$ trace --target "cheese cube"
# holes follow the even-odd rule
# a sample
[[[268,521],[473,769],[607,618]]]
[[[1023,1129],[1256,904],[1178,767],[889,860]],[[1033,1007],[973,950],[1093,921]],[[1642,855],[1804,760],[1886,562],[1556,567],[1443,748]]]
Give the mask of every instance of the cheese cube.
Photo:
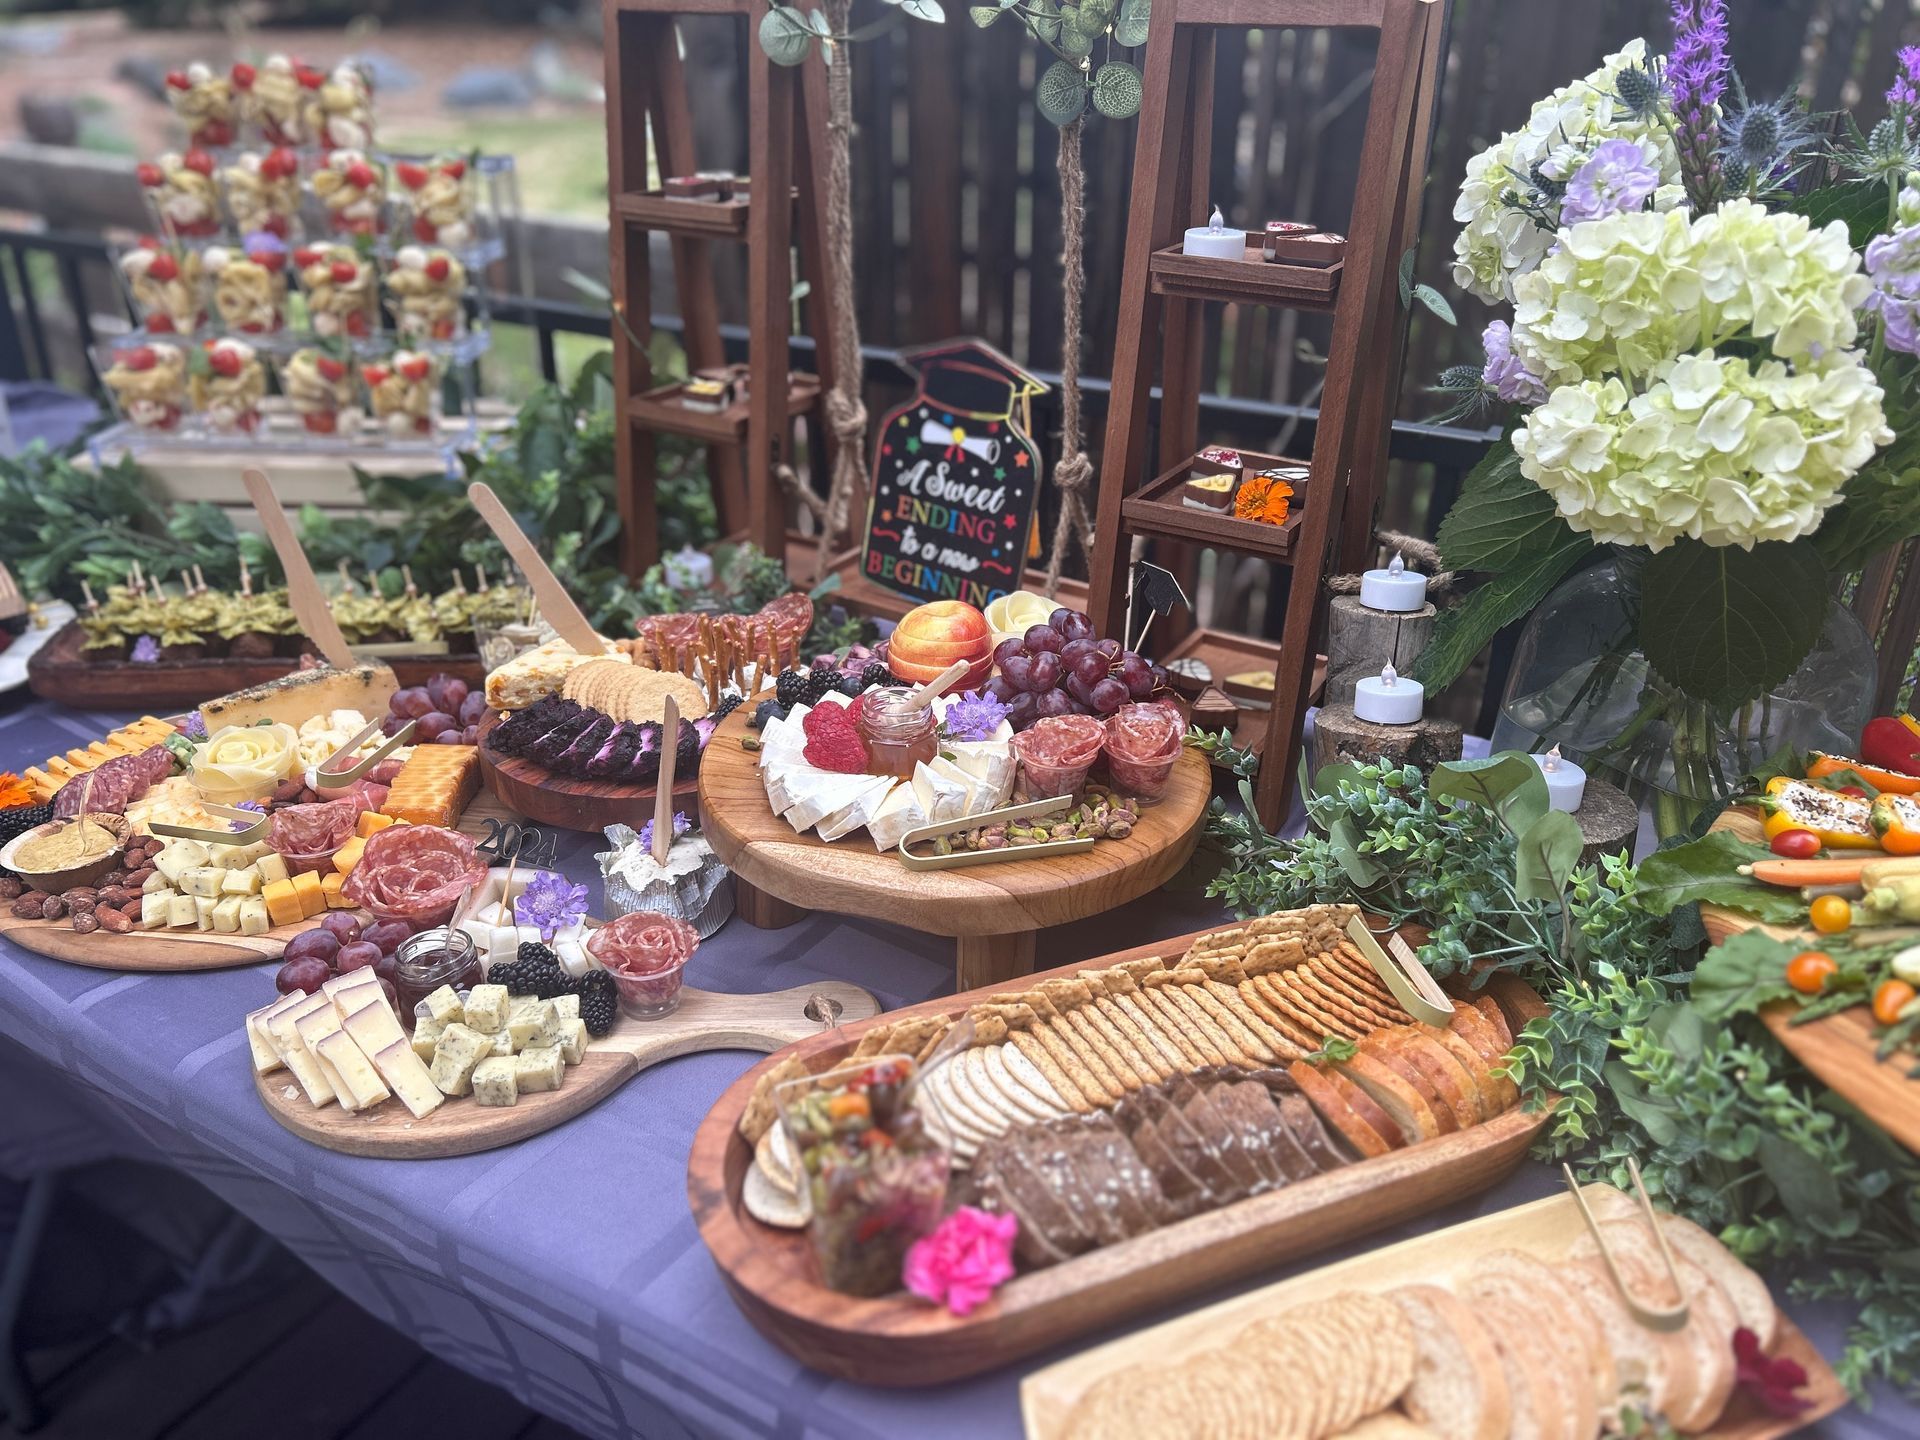
[[[356,835],[345,842],[332,858],[333,869],[342,876],[350,873],[358,864],[364,852],[366,842],[364,838]]]
[[[370,811],[361,814],[357,823],[356,835],[364,840],[370,838],[379,831],[396,823],[393,817],[376,812]]]
[[[289,875],[284,858],[274,851],[259,856],[255,863],[263,884],[287,880]]]
[[[352,1037],[364,1052],[371,1056],[392,1045],[406,1043],[406,1036],[399,1023],[383,1000],[377,999],[372,1003],[364,1004],[346,1014],[342,1023],[343,1030]]]
[[[203,866],[190,869],[183,873],[179,887],[183,892],[198,898],[212,898],[220,895],[225,873],[223,869],[212,866]]]
[[[190,897],[195,911],[195,920],[196,928],[205,931],[213,929],[213,913],[220,902],[217,896],[210,897],[197,895]]]
[[[154,859],[155,870],[172,884],[179,887],[182,877],[188,870],[205,865],[209,857],[208,848],[198,842],[186,839],[174,839]]]
[[[259,893],[261,885],[258,869],[254,865],[250,864],[243,868],[230,869],[224,873],[221,883],[221,889],[224,894],[243,897]]]
[[[168,928],[186,928],[197,924],[197,912],[194,897],[175,893],[168,898]]]
[[[559,1048],[567,1065],[574,1065],[580,1063],[586,1051],[590,1039],[583,1019],[561,1020],[561,1037]]]
[[[517,1087],[521,1094],[555,1090],[561,1087],[566,1062],[558,1049],[543,1047],[533,1047],[521,1051],[514,1061]]]
[[[450,985],[443,985],[426,996],[421,1003],[425,1008],[425,1015],[442,1026],[461,1020],[462,1004],[457,994]]]
[[[505,985],[482,984],[473,987],[465,1005],[464,1022],[468,1027],[488,1035],[500,1033],[507,1023],[510,997]]]
[[[291,881],[286,879],[267,882],[264,886],[261,897],[272,926],[295,925],[305,918],[305,913]]]
[[[535,1000],[528,1004],[517,1005],[509,1017],[506,1031],[511,1037],[517,1049],[540,1043],[536,1038],[546,1024],[558,1025],[558,1018],[554,1002],[550,1000]]]
[[[430,1072],[434,1084],[443,1094],[458,1096],[469,1093],[473,1071],[481,1061],[491,1056],[492,1038],[461,1023],[450,1023],[438,1039]]]
[[[212,927],[216,932],[227,933],[237,933],[240,928],[240,918],[241,900],[239,896],[229,896],[214,903],[212,914]]]
[[[555,1008],[562,1020],[579,1018],[580,998],[578,994],[568,993],[553,998],[550,1002]]]
[[[302,1014],[295,1022],[295,1029],[302,1044],[315,1059],[322,1074],[342,1107],[351,1110],[355,1108],[352,1090],[340,1075],[332,1062],[320,1049],[321,1042],[340,1031],[340,1020],[332,1005],[328,1003]]]
[[[425,1022],[415,1030],[408,1043],[411,1050],[423,1063],[430,1063],[434,1058],[440,1031],[436,1029],[429,1031]]]
[[[474,1100],[480,1105],[490,1107],[511,1107],[517,1101],[517,1087],[515,1063],[509,1056],[486,1059],[474,1070],[471,1083]]]
[[[517,959],[520,936],[518,929],[510,925],[490,927],[487,931],[487,961],[488,965],[511,963]]]
[[[364,1110],[389,1098],[391,1093],[366,1055],[348,1034],[337,1031],[318,1042],[320,1058],[333,1066],[336,1075],[348,1092],[340,1098],[344,1107],[355,1111]]]
[[[323,897],[329,909],[352,909],[357,908],[353,900],[345,896],[344,889],[345,877],[337,872],[329,872],[321,876],[321,882]]]
[[[306,872],[292,878],[294,894],[300,905],[303,917],[311,919],[323,913],[327,907],[319,876],[316,872]]]
[[[509,1031],[504,1028],[491,1037],[492,1042],[491,1055],[511,1057],[516,1049],[512,1036]]]
[[[376,1069],[395,1095],[399,1097],[416,1119],[423,1118],[443,1103],[443,1096],[434,1084],[426,1064],[405,1044],[390,1046],[374,1055],[373,1062]]]
[[[163,888],[143,893],[140,927],[145,930],[165,928],[170,922],[170,910],[171,892]]]
[[[244,898],[241,905],[240,922],[242,934],[259,935],[267,933],[271,928],[271,920],[264,900],[256,896]]]
[[[156,870],[154,874],[148,876],[142,885],[142,893],[172,893],[173,888],[167,877]]]

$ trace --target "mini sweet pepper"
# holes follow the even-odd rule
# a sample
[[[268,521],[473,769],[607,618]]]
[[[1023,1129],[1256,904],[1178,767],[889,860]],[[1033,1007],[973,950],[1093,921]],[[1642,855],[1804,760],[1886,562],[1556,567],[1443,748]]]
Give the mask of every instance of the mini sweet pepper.
[[[1908,795],[1882,794],[1873,801],[1870,808],[1869,823],[1881,846],[1889,855],[1903,856],[1920,855],[1920,803]]]
[[[1862,758],[1871,766],[1920,778],[1920,722],[1907,715],[1878,717],[1869,721],[1862,731],[1860,751]]]
[[[1768,840],[1788,829],[1802,829],[1815,833],[1827,849],[1879,848],[1871,824],[1869,802],[1842,795],[1812,782],[1780,776],[1769,782],[1760,806],[1765,813],[1764,830]]]

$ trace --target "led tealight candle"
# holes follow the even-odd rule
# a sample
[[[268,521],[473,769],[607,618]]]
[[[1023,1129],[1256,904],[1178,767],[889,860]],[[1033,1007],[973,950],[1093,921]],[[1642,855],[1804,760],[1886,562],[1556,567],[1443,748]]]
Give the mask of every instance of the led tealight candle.
[[[1400,676],[1389,661],[1377,678],[1361,678],[1356,684],[1352,708],[1359,719],[1378,724],[1405,725],[1418,723],[1424,716],[1424,687],[1420,682]]]
[[[1407,568],[1401,555],[1397,552],[1386,568],[1363,571],[1359,599],[1362,604],[1376,610],[1399,612],[1413,612],[1423,609],[1428,580],[1425,575]]]
[[[665,558],[663,568],[670,584],[680,591],[695,591],[709,589],[712,583],[714,571],[712,557],[703,552],[687,546]]]
[[[1557,744],[1544,754],[1537,754],[1532,757],[1540,767],[1548,788],[1551,809],[1572,813],[1579,809],[1583,799],[1586,778],[1584,769],[1571,760],[1562,756]]]
[[[1213,209],[1208,226],[1187,228],[1182,249],[1185,254],[1212,258],[1238,260],[1245,259],[1246,237],[1244,230],[1225,228],[1220,208]]]

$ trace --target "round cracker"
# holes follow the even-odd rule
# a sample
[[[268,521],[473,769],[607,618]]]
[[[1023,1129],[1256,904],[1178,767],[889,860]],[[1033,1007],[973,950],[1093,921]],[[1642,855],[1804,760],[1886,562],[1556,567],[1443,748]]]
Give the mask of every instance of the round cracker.
[[[779,1189],[766,1173],[756,1164],[748,1169],[742,1191],[743,1202],[749,1214],[762,1223],[776,1228],[789,1229],[804,1229],[811,1217],[811,1195],[806,1191],[791,1195]]]

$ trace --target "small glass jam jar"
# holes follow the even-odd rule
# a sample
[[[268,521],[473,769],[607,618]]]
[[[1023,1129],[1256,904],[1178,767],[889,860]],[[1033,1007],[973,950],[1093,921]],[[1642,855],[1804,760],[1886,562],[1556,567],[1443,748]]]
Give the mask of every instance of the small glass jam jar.
[[[411,1017],[421,999],[448,984],[456,990],[469,989],[484,982],[484,971],[477,945],[469,933],[449,927],[434,927],[403,940],[397,952],[393,979],[402,1017]]]
[[[863,694],[857,725],[859,735],[869,750],[869,773],[910,779],[917,763],[932,761],[938,754],[937,727],[931,705],[910,703],[913,692],[906,687],[888,686],[868,690]]]

